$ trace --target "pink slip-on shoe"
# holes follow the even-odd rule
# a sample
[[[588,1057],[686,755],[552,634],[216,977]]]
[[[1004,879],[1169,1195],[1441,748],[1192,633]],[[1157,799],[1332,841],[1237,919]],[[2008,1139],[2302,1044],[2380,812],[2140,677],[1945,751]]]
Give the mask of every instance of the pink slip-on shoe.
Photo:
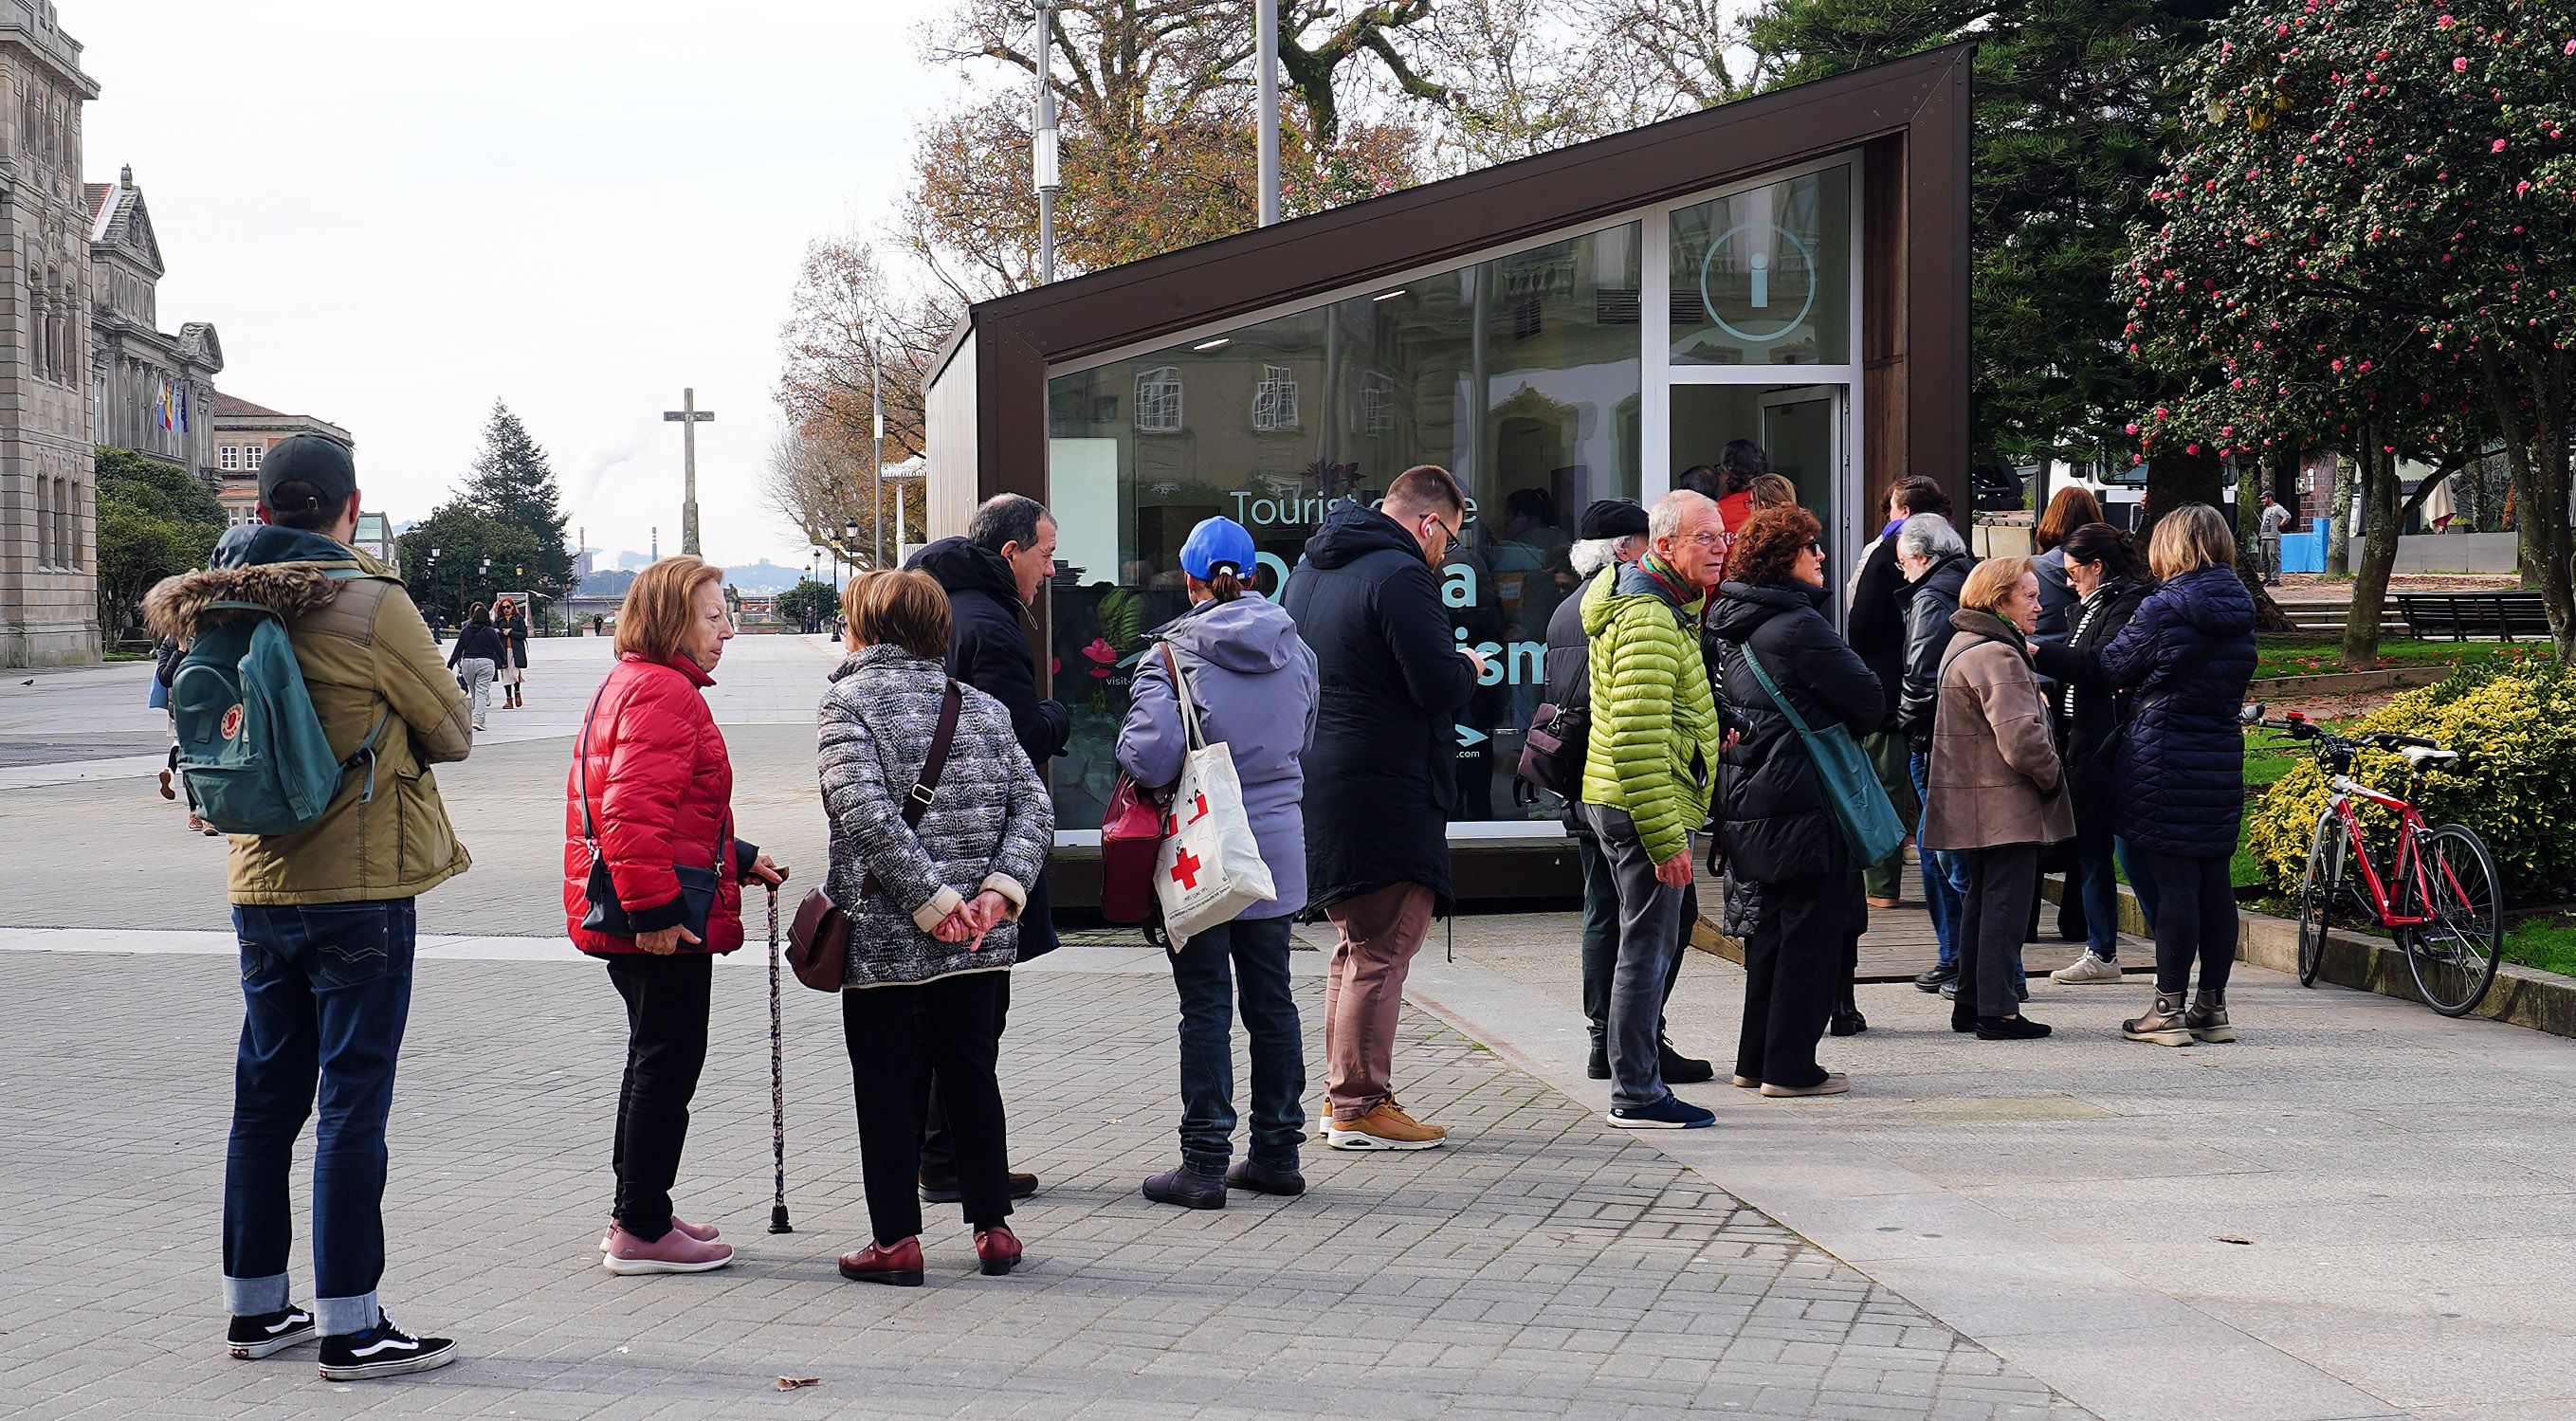
[[[713,1242],[720,1237],[719,1229],[712,1225],[697,1225],[686,1222],[674,1215],[671,1220],[672,1229],[701,1242]],[[610,1251],[612,1236],[617,1227],[613,1217],[604,1229],[599,1244],[599,1250],[603,1255]]]
[[[688,1273],[710,1271],[727,1265],[733,1257],[733,1249],[728,1244],[695,1238],[675,1227],[658,1240],[644,1241],[618,1227],[612,1226],[609,1247],[602,1264],[611,1273],[626,1276],[665,1273]]]

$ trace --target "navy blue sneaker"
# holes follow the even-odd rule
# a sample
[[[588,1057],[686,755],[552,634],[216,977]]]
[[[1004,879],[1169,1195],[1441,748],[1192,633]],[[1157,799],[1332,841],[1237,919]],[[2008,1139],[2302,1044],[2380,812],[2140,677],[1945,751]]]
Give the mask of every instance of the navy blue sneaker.
[[[226,1347],[231,1356],[238,1359],[261,1359],[316,1336],[315,1319],[309,1311],[291,1305],[279,1311],[260,1315],[231,1317]]]
[[[1660,1103],[1642,1107],[1611,1107],[1607,1123],[1616,1128],[1639,1129],[1687,1129],[1710,1127],[1716,1122],[1713,1112],[1686,1102],[1669,1093]]]

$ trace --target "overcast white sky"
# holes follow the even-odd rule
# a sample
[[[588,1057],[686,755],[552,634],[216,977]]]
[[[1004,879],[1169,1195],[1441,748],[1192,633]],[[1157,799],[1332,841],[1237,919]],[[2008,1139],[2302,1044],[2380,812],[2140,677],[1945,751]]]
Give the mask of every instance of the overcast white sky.
[[[86,109],[85,160],[91,182],[134,166],[168,265],[158,308],[166,331],[196,319],[217,325],[228,363],[219,386],[263,406],[324,417],[352,431],[370,504],[415,519],[445,497],[473,457],[493,399],[505,398],[552,453],[573,518],[597,548],[641,551],[658,523],[665,552],[678,551],[680,427],[661,421],[688,385],[719,418],[699,429],[704,550],[717,563],[804,562],[803,539],[759,505],[756,472],[778,421],[771,399],[779,324],[807,240],[878,219],[902,188],[911,126],[959,82],[918,62],[912,27],[938,0],[470,0],[434,6],[291,0],[60,0],[60,17],[105,92]]]

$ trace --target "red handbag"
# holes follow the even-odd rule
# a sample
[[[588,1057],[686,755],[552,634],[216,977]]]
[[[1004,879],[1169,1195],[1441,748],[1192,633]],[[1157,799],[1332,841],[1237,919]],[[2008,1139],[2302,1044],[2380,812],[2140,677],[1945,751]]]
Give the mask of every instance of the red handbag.
[[[1124,925],[1143,924],[1155,911],[1154,870],[1166,827],[1163,808],[1153,792],[1122,771],[1105,809],[1101,832],[1102,878],[1101,914],[1108,922]],[[1168,646],[1161,648],[1167,670],[1178,677]]]

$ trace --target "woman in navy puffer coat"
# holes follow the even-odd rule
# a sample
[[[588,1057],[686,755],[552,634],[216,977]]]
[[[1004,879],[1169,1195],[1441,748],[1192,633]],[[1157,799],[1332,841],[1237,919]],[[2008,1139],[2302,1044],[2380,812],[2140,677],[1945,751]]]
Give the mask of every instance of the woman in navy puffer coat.
[[[2187,504],[2168,513],[2152,530],[2149,567],[2162,582],[2116,638],[2093,655],[2101,678],[2114,688],[2136,688],[2131,716],[2113,765],[2122,837],[2150,857],[2157,888],[2157,993],[2150,1013],[2123,1023],[2127,1038],[2167,1045],[2234,1040],[2223,997],[2237,942],[2230,860],[2239,839],[2243,805],[2243,739],[2237,716],[2256,661],[2253,602],[2234,568],[2234,537],[2225,517],[2206,505]],[[2183,1001],[2195,957],[2201,966],[2200,990],[2187,1012]]]

